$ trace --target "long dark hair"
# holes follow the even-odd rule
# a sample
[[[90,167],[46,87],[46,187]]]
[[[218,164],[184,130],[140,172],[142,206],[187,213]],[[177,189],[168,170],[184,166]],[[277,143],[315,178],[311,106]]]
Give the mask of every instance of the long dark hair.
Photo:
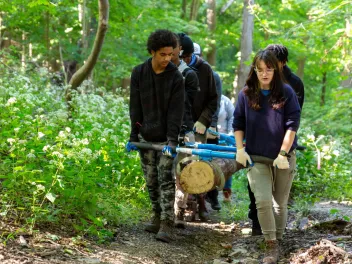
[[[285,102],[284,93],[284,78],[278,64],[278,60],[273,52],[269,50],[260,50],[256,55],[253,60],[250,71],[249,75],[246,81],[246,86],[244,90],[245,95],[249,97],[249,106],[255,110],[259,110],[261,107],[259,103],[260,94],[261,92],[259,80],[257,74],[254,69],[258,67],[260,61],[262,61],[266,64],[268,68],[274,69],[273,79],[270,84],[270,93],[269,102],[273,109],[277,109],[282,108]]]

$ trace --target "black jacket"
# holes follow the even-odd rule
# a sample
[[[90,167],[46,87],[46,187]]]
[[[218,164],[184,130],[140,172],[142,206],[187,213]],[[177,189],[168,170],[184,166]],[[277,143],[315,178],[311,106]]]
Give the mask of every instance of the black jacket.
[[[151,58],[133,69],[131,78],[130,97],[130,110],[131,128],[130,141],[138,141],[139,132],[145,140],[151,142],[163,142],[167,141],[169,145],[177,145],[184,109],[184,97],[185,91],[183,77],[174,64],[169,63],[164,72],[156,75],[152,68]]]
[[[199,82],[200,90],[197,94],[193,104],[192,110],[192,114],[194,122],[199,121],[207,127],[211,126],[212,118],[217,109],[217,102],[218,98],[215,81],[214,79],[213,72],[210,66],[202,58],[198,57],[197,58],[196,64],[191,66],[196,70]]]
[[[183,125],[186,132],[189,131],[193,130],[194,123],[192,115],[192,107],[196,96],[198,91],[200,90],[198,77],[196,73],[192,68],[188,67],[186,63],[182,61],[181,60],[181,64],[177,67],[182,74],[184,78],[185,86],[185,102],[183,120],[182,125]]]
[[[285,65],[283,68],[283,73],[286,80],[288,82],[295,92],[297,96],[300,107],[303,108],[304,98],[304,87],[303,83],[300,78],[293,73],[289,67]]]

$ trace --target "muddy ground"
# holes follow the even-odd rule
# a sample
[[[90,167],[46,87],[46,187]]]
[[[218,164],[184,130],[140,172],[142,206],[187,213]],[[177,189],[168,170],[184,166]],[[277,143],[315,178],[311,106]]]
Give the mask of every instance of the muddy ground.
[[[115,264],[120,263],[180,264],[187,263],[194,264],[259,263],[263,253],[263,236],[251,237],[250,232],[250,222],[241,222],[225,223],[222,214],[209,208],[212,220],[207,223],[195,222],[187,224],[186,229],[177,229],[175,235],[177,240],[169,244],[156,241],[153,235],[143,231],[143,223],[130,227],[121,227],[117,229],[113,240],[105,244],[98,244],[91,240],[65,236],[64,227],[54,232],[43,229],[31,236],[25,233],[12,236],[10,231],[13,227],[1,221],[0,231],[2,244],[0,244],[0,264],[8,264],[29,263],[33,264],[42,263],[48,264],[59,263]],[[290,212],[288,228],[281,246],[280,263],[352,263],[352,231],[351,222],[347,217],[352,218],[352,203],[332,203],[320,203],[310,209],[305,217],[292,211]]]

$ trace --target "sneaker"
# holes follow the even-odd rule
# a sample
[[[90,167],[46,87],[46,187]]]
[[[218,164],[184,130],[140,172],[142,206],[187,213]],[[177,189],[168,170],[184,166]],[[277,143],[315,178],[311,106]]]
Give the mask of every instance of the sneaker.
[[[183,208],[178,208],[176,212],[175,223],[175,227],[180,228],[185,228],[185,223],[184,219],[185,215],[185,209]]]
[[[172,235],[172,233],[173,221],[169,220],[162,220],[160,224],[160,228],[156,236],[156,239],[163,242],[168,243],[169,243],[174,240],[175,240]]]
[[[144,230],[148,232],[157,234],[160,228],[160,223],[161,223],[160,219],[160,215],[156,214],[155,214],[152,219],[151,222],[146,225]]]
[[[223,201],[226,202],[231,202],[231,198],[232,190],[227,188],[224,188],[223,190],[223,194],[224,198]]]

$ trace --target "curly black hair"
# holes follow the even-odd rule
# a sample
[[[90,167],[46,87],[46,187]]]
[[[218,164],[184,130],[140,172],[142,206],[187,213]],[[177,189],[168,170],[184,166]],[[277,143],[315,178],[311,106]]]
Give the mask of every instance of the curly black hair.
[[[162,48],[167,47],[171,47],[176,48],[177,46],[177,39],[174,33],[168,30],[163,29],[159,29],[154,32],[151,33],[148,39],[147,44],[147,49],[150,55],[152,51],[157,51]]]
[[[288,62],[288,49],[284,46],[280,44],[269,44],[265,49],[272,51],[280,62],[284,63]]]

